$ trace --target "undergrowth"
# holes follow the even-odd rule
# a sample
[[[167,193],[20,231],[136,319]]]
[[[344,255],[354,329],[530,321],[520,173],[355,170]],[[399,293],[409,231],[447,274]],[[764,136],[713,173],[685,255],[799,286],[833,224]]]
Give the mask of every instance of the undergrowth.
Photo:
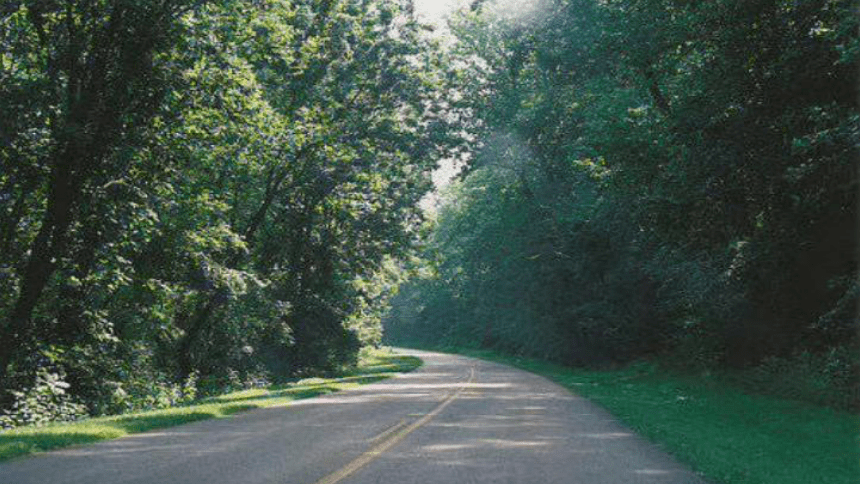
[[[175,407],[108,417],[89,418],[69,423],[52,423],[41,426],[33,425],[0,431],[0,461],[19,456],[80,444],[115,438],[159,428],[171,427],[195,421],[228,416],[238,412],[254,409],[285,405],[292,401],[354,388],[388,378],[394,373],[411,371],[421,365],[421,360],[415,357],[401,356],[378,350],[363,353],[358,366],[344,370],[342,374],[328,378],[309,378],[293,382],[261,388],[250,388],[216,396],[199,399],[187,405]]]

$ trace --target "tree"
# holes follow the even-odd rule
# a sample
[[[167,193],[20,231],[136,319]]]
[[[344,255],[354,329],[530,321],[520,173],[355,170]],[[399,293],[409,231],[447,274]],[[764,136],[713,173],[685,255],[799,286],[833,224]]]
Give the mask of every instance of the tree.
[[[727,1],[704,3],[664,0],[572,1],[547,2],[547,10],[525,22],[495,16],[491,3],[479,2],[455,24],[461,98],[451,107],[474,118],[465,125],[475,139],[462,187],[451,194],[429,245],[442,261],[437,264],[438,280],[414,285],[409,297],[451,309],[435,324],[453,327],[452,339],[578,362],[621,360],[686,348],[705,364],[752,365],[764,359],[856,343],[856,317],[847,301],[855,294],[857,195],[856,149],[857,21],[848,2],[815,1],[798,3]]]
[[[159,106],[164,70],[157,60],[176,33],[177,20],[187,2],[132,2],[120,0],[93,3],[69,1],[20,2],[4,10],[4,44],[10,45],[13,56],[4,58],[4,77],[8,79],[11,103],[20,103],[20,95],[38,86],[43,93],[34,105],[16,118],[10,133],[4,135],[3,166],[24,165],[7,171],[5,193],[18,202],[6,224],[6,246],[12,246],[11,240],[29,247],[15,272],[13,286],[17,291],[0,332],[0,379],[7,376],[9,363],[34,344],[33,314],[51,279],[68,254],[71,227],[84,222],[86,196],[128,170],[128,149],[134,145],[141,129],[145,128]],[[37,203],[27,215],[23,213],[28,201]]]
[[[389,259],[407,253],[422,218],[416,204],[430,187],[429,172],[454,141],[439,107],[441,70],[435,51],[421,36],[406,1],[374,0],[252,2],[239,0],[215,3],[129,2],[22,2],[3,9],[2,42],[10,54],[0,57],[4,106],[17,114],[2,121],[0,197],[11,202],[0,214],[0,275],[12,282],[0,292],[3,343],[0,366],[11,375],[4,389],[24,389],[45,369],[65,376],[72,396],[84,400],[92,413],[109,413],[151,404],[168,405],[177,389],[198,379],[208,392],[231,378],[277,378],[334,367],[353,359],[360,344],[378,342],[380,329],[368,302],[383,297],[367,284]],[[43,94],[32,107],[24,103],[31,90]],[[52,30],[62,33],[52,39],[43,33]]]

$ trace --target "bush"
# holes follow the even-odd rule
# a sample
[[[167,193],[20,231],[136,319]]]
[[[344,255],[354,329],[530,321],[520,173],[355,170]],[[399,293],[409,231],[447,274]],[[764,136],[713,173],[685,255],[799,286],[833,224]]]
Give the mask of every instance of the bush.
[[[197,390],[199,395],[208,397],[231,393],[232,392],[257,388],[264,388],[271,385],[274,379],[271,373],[262,368],[254,367],[241,372],[228,367],[225,375],[209,375],[201,378],[197,384]]]
[[[61,422],[74,421],[87,416],[86,406],[75,401],[66,391],[70,386],[65,380],[65,375],[62,371],[52,372],[44,368],[39,368],[36,374],[34,385],[22,391],[11,391],[14,401],[10,409],[0,412],[0,427],[5,429],[33,425],[42,425],[53,422]]]
[[[860,357],[857,350],[843,346],[816,353],[805,351],[788,358],[771,357],[756,367],[743,371],[736,376],[743,387],[751,391],[847,410],[860,410]]]
[[[197,383],[198,377],[197,373],[192,373],[181,383],[171,381],[162,375],[152,379],[135,379],[119,390],[125,392],[126,398],[122,399],[125,406],[125,411],[131,411],[159,409],[188,404],[194,401],[197,397]]]

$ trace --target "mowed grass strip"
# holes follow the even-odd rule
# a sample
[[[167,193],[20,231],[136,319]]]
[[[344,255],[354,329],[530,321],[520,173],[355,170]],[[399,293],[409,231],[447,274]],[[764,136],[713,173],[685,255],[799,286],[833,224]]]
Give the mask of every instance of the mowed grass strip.
[[[242,411],[284,405],[293,401],[350,389],[389,378],[394,374],[413,370],[422,364],[420,359],[407,356],[399,356],[384,352],[373,352],[355,369],[335,378],[310,378],[283,385],[246,390],[204,399],[193,405],[115,416],[94,418],[72,423],[53,424],[40,427],[25,427],[0,432],[0,461],[20,456],[74,445],[91,443],[155,429],[170,427],[201,420],[225,417]]]
[[[653,365],[635,365],[622,370],[592,371],[573,369],[536,360],[515,358],[484,351],[457,351],[462,354],[505,363],[542,375],[601,405],[637,432],[655,442],[713,483],[732,484],[857,484],[860,480],[860,415],[788,400],[748,394],[715,377],[696,378],[674,375],[659,371]]]

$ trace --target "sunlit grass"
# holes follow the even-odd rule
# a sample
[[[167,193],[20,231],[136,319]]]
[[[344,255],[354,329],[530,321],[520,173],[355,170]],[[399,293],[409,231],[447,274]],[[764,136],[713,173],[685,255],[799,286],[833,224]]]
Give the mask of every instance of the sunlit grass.
[[[95,442],[160,428],[165,428],[201,420],[224,417],[247,410],[285,405],[293,401],[355,388],[391,377],[394,373],[410,371],[421,365],[421,360],[415,357],[399,356],[383,351],[373,351],[364,356],[358,367],[344,372],[342,376],[331,378],[310,378],[283,385],[245,390],[208,398],[188,406],[109,417],[94,418],[74,423],[48,425],[43,427],[28,427],[0,432],[0,461],[23,455],[75,445]]]
[[[639,433],[657,443],[712,482],[730,484],[854,484],[860,481],[860,416],[850,413],[789,400],[747,394],[718,378],[694,378],[668,374],[651,365],[637,365],[614,371],[592,371],[569,368],[540,361],[508,357],[488,352],[467,351],[463,354],[507,363],[544,376],[601,405]]]

